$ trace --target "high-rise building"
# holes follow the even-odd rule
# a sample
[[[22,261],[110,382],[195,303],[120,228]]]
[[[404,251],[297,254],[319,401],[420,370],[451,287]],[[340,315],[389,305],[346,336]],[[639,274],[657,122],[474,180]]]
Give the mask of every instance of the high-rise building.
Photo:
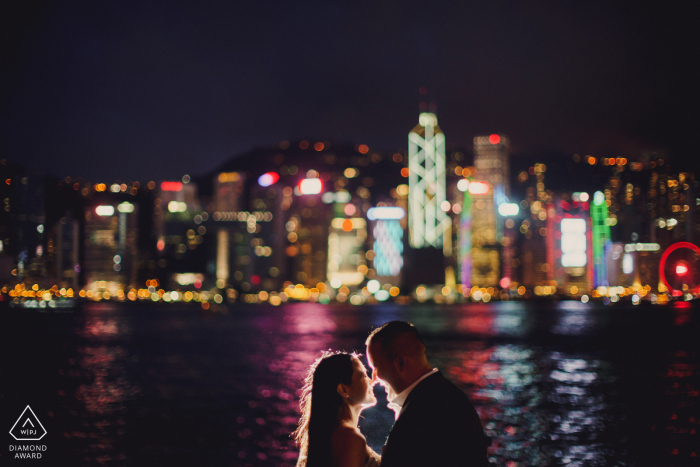
[[[85,255],[83,271],[89,289],[101,292],[106,291],[113,295],[132,284],[136,274],[136,264],[138,232],[138,214],[137,206],[126,201],[121,203],[105,203],[90,207],[85,214]]]
[[[598,191],[594,193],[593,202],[590,208],[592,223],[592,245],[594,276],[593,287],[606,286],[611,285],[609,282],[607,261],[610,254],[606,253],[606,248],[611,251],[612,247],[608,209],[605,202],[605,198],[602,192]],[[587,193],[585,198],[589,199]]]
[[[406,216],[403,208],[395,206],[379,206],[368,210],[367,217],[373,224],[372,231],[373,240],[372,255],[373,266],[381,283],[392,281],[395,285],[401,282],[400,274],[403,267],[404,232],[399,221]]]
[[[222,172],[214,177],[214,213],[213,220],[220,223],[223,218],[225,220],[216,227],[216,245],[215,282],[218,288],[224,288],[229,281],[231,274],[231,254],[238,252],[232,250],[232,239],[238,239],[238,243],[243,243],[241,254],[235,256],[249,258],[246,252],[247,248],[244,234],[234,227],[238,217],[239,206],[243,205],[242,197],[244,186],[244,180],[239,172]],[[242,283],[245,278],[243,272],[237,269],[236,281]],[[241,222],[245,222],[248,216],[242,215]]]
[[[488,189],[473,193],[472,218],[472,263],[471,284],[478,286],[498,286],[501,277],[500,258],[500,245],[499,241],[503,233],[503,222],[498,213],[498,205],[508,202],[510,192],[509,177],[509,141],[507,137],[502,135],[493,134],[489,136],[482,136],[474,138],[474,166],[476,170],[475,180],[488,184]]]
[[[214,179],[214,211],[225,212],[239,211],[241,207],[245,204],[243,199],[244,186],[245,178],[240,172],[221,172]]]
[[[52,238],[49,239],[48,246],[49,252],[53,254],[53,260],[55,271],[55,277],[57,282],[60,287],[70,287],[74,289],[78,288],[79,284],[78,280],[80,271],[79,258],[79,239],[80,235],[79,222],[69,216],[60,219],[53,227]]]
[[[365,219],[357,217],[350,218],[334,218],[331,222],[328,237],[328,250],[327,279],[335,286],[336,279],[340,284],[348,286],[356,286],[365,280],[365,275],[358,268],[359,257],[364,255],[364,247],[367,234],[367,224]]]
[[[294,230],[290,231],[288,237],[289,245],[288,249],[291,262],[292,281],[312,287],[321,282],[325,282],[328,276],[331,246],[331,237],[330,233],[337,229],[337,222],[342,222],[342,218],[331,219],[333,209],[330,204],[325,204],[322,199],[325,188],[323,182],[318,176],[318,172],[312,169],[307,172],[307,177],[300,180],[294,192],[294,199],[291,209],[293,213],[289,220],[294,223]],[[355,270],[357,267],[357,257],[355,257]],[[341,245],[341,255],[344,250]]]
[[[554,236],[556,245],[555,256],[556,258],[554,276],[557,281],[557,285],[564,288],[567,293],[574,293],[571,289],[582,292],[592,289],[594,273],[592,239],[592,224],[588,201],[581,201],[579,193],[575,193],[571,198],[555,200],[556,214],[554,225],[554,231],[548,233]]]
[[[450,228],[450,221],[447,214],[449,203],[446,198],[445,137],[437,123],[437,118],[434,113],[420,113],[419,124],[409,132],[409,242],[412,248],[423,248],[428,247],[443,248],[444,231]]]

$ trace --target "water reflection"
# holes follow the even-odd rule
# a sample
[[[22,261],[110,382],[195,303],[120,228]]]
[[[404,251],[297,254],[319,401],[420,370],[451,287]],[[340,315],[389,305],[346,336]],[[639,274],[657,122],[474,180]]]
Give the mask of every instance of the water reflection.
[[[78,405],[71,404],[74,415],[83,420],[82,424],[71,431],[64,432],[64,437],[79,446],[83,454],[83,462],[107,465],[124,461],[127,457],[124,442],[127,428],[125,418],[128,408],[127,404],[139,396],[141,388],[131,382],[126,370],[126,361],[130,353],[121,345],[121,340],[130,333],[129,325],[113,306],[96,304],[85,308],[85,321],[82,327],[76,328],[76,334],[82,337],[84,344],[77,348],[78,358],[69,359],[70,368],[68,372],[72,385],[78,384],[73,394]]]
[[[229,314],[203,315],[186,307],[180,310],[154,308],[137,312],[96,304],[77,314],[70,359],[58,370],[63,376],[56,391],[64,403],[61,431],[69,449],[79,454],[70,465],[209,465],[294,466],[298,452],[289,435],[297,427],[300,384],[308,367],[326,349],[364,352],[364,341],[371,329],[395,318],[413,322],[423,334],[431,363],[469,394],[492,441],[488,456],[494,465],[515,466],[684,465],[697,459],[697,432],[700,427],[697,321],[694,308],[656,308],[650,313],[639,307],[628,310],[567,302],[530,304],[508,303],[468,306],[395,306],[357,307],[296,304],[279,307],[232,308]],[[373,449],[380,451],[394,420],[382,389],[377,387],[378,406],[364,412],[360,425]]]
[[[309,364],[325,349],[361,349],[364,338],[373,327],[395,318],[408,319],[418,326],[425,338],[431,362],[467,392],[480,413],[488,436],[493,440],[489,453],[491,462],[512,467],[522,465],[542,466],[555,464],[578,465],[606,465],[610,459],[623,459],[626,451],[619,449],[622,441],[605,435],[608,426],[615,419],[606,396],[615,380],[610,375],[610,365],[598,356],[591,353],[572,354],[535,345],[511,344],[488,345],[486,338],[525,338],[535,329],[538,319],[534,312],[513,304],[503,304],[499,307],[482,305],[441,310],[437,313],[415,308],[403,317],[396,316],[396,308],[374,309],[368,316],[360,311],[342,313],[326,307],[289,309],[283,316],[284,334],[272,333],[270,342],[274,343],[278,357],[268,361],[268,368],[279,375],[271,384],[284,390],[283,403],[273,404],[280,416],[270,419],[277,424],[276,432],[288,433],[295,428],[300,381]],[[565,305],[543,322],[553,322],[552,334],[583,335],[590,334],[597,324],[587,307]],[[361,425],[370,445],[379,451],[394,421],[387,413],[384,395],[378,393],[379,402],[376,408],[365,412]],[[258,388],[258,398],[275,397],[274,389],[267,386]],[[279,457],[293,464],[295,446],[287,442],[287,452]],[[349,346],[339,337],[340,332],[356,338]],[[259,322],[261,329],[271,330],[271,323]],[[468,340],[458,336],[471,336]]]
[[[492,440],[488,459],[497,465],[517,466],[521,465],[542,466],[553,464],[580,465],[606,465],[610,457],[616,455],[613,446],[621,440],[605,439],[601,436],[613,419],[605,394],[614,380],[606,377],[605,364],[597,359],[576,358],[560,352],[547,352],[542,349],[509,345],[479,346],[469,349],[449,348],[442,354],[438,353],[440,364],[446,366],[450,378],[457,383],[469,394],[481,417],[486,433]]]
[[[557,307],[561,310],[556,323],[552,328],[552,333],[563,335],[582,335],[591,334],[594,322],[591,316],[591,308],[580,302],[563,302]]]
[[[251,410],[248,416],[238,416],[237,421],[240,427],[238,434],[241,441],[250,440],[242,443],[238,455],[243,461],[253,457],[257,462],[268,461],[268,465],[283,466],[295,464],[298,454],[290,433],[295,430],[299,417],[298,412],[301,383],[310,364],[326,349],[340,350],[343,346],[336,335],[338,329],[351,330],[355,320],[351,314],[338,319],[329,307],[311,304],[298,304],[286,307],[274,315],[260,317],[254,320],[255,330],[262,333],[264,340],[255,343],[249,354],[249,362],[253,368],[265,368],[269,370],[264,379],[257,374],[258,383],[254,394],[250,394],[248,405]]]
[[[548,365],[551,370],[547,381],[549,388],[547,399],[554,405],[550,408],[551,418],[549,437],[552,441],[561,441],[548,449],[549,454],[559,459],[561,463],[572,465],[608,465],[608,457],[615,458],[615,450],[623,447],[614,439],[604,439],[603,435],[609,422],[615,421],[605,395],[610,392],[607,387],[613,380],[607,376],[606,363],[596,359],[580,358],[558,352],[551,352]]]

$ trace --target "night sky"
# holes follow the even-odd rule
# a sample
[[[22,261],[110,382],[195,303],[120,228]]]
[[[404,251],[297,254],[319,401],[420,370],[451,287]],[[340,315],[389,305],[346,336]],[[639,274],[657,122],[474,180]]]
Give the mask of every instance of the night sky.
[[[0,156],[23,165],[38,174],[79,177],[96,181],[168,179],[210,171],[234,155],[284,140],[306,139],[368,144],[372,148],[389,151],[407,147],[407,133],[417,122],[421,86],[427,87],[450,147],[470,148],[473,136],[499,132],[511,136],[514,157],[534,159],[540,154],[615,156],[635,159],[654,150],[666,156],[675,167],[700,171],[698,152],[698,61],[700,45],[697,17],[687,4],[636,2],[410,2],[255,1],[187,2],[137,1],[41,2],[25,0],[0,3]]]

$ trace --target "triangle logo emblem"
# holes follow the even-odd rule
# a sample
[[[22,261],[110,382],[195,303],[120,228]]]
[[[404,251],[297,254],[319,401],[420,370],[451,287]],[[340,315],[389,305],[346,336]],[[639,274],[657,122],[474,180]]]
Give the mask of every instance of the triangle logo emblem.
[[[46,435],[46,431],[32,410],[29,405],[28,405],[22,413],[9,432],[17,441],[37,441],[42,439]]]

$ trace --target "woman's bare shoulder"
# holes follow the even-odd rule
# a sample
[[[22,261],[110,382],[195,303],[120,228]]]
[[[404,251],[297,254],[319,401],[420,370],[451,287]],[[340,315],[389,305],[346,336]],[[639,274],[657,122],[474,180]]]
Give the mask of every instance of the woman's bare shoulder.
[[[339,425],[334,431],[332,436],[333,442],[337,441],[345,444],[350,443],[352,444],[357,443],[366,444],[366,440],[358,428],[347,425]]]
[[[356,427],[344,425],[340,425],[333,431],[332,439],[333,451],[340,457],[356,454],[360,458],[364,459],[367,449],[366,439]]]

